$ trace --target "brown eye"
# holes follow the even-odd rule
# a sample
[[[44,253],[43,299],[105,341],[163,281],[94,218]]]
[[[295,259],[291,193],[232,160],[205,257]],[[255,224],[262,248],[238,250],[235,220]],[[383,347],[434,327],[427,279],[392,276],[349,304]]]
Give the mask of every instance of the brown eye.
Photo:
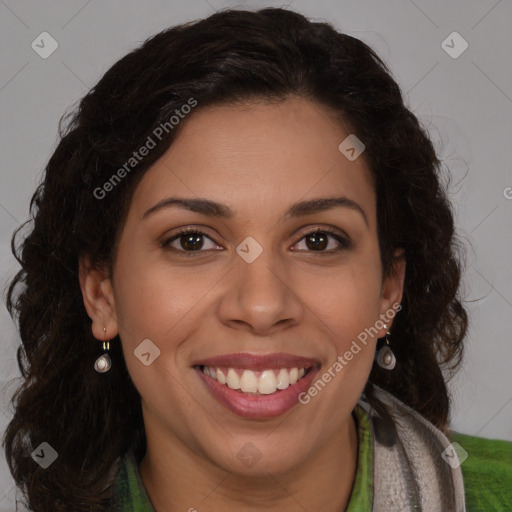
[[[205,252],[219,247],[206,233],[196,228],[186,228],[175,234],[161,243],[161,247],[189,256],[193,256],[197,253]],[[305,241],[306,248],[304,252],[311,252],[321,254],[332,254],[351,247],[351,242],[346,238],[328,229],[318,229],[317,229],[304,234],[301,239]],[[213,245],[210,247],[204,247],[208,242]]]
[[[304,236],[300,239],[305,241],[306,248],[309,250],[305,252],[331,253],[338,252],[344,249],[347,249],[351,247],[350,242],[344,237],[328,229],[317,229],[310,232],[303,235]],[[333,243],[330,243],[330,239],[335,239],[334,247],[330,247],[330,250],[325,250]],[[338,247],[335,247],[337,243]]]
[[[320,232],[317,232],[310,234],[305,237],[306,243],[309,249],[316,250],[322,250],[326,249],[329,243],[329,236],[324,233]]]
[[[204,244],[203,235],[199,233],[192,234],[188,233],[187,234],[183,234],[179,236],[180,243],[182,248],[186,250],[197,250],[201,249]]]
[[[162,242],[161,247],[180,252],[188,253],[201,252],[205,244],[205,236],[213,245],[213,247],[208,247],[205,249],[213,249],[217,246],[206,233],[200,230],[188,228],[183,230]]]

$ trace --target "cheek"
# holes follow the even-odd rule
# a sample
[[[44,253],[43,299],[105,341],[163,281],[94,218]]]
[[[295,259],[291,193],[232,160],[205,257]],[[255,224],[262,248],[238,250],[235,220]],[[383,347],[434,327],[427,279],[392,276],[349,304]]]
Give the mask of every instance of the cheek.
[[[319,414],[317,428],[323,428],[321,422],[326,414],[331,422],[342,421],[353,407],[365,386],[373,364],[377,337],[376,323],[379,319],[379,282],[374,279],[363,279],[354,272],[353,281],[347,278],[331,284],[324,295],[315,305],[315,312],[321,321],[319,325],[330,341],[328,360],[309,389],[308,395],[304,400],[316,403],[319,411],[323,410],[325,414]],[[322,395],[320,399],[314,397]]]
[[[188,389],[181,381],[178,357],[180,353],[180,347],[194,329],[198,322],[194,314],[194,307],[204,294],[204,290],[198,286],[185,286],[183,277],[170,276],[160,272],[156,266],[137,269],[129,274],[137,277],[123,279],[120,266],[117,289],[116,310],[123,352],[128,371],[143,400],[152,411],[160,411],[165,415],[192,405],[189,396]]]
[[[381,327],[379,320],[381,283],[378,264],[366,262],[362,259],[356,264],[336,269],[329,279],[322,280],[323,286],[317,287],[315,292],[310,294],[310,301],[308,305],[320,321],[319,325],[331,341],[332,350],[328,366],[334,374],[344,376],[335,380],[339,381],[344,380],[357,387],[363,385],[371,369],[375,349],[377,329]],[[336,367],[332,367],[337,360]]]
[[[374,270],[378,265],[355,264],[333,270],[331,275],[316,282],[320,285],[312,289],[309,283],[311,305],[319,313],[321,317],[337,335],[344,339],[348,336],[357,336],[362,330],[373,325],[379,317],[381,282],[379,273]]]
[[[179,349],[197,329],[201,322],[202,306],[205,302],[205,294],[215,286],[219,279],[218,272],[209,272],[172,268],[170,264],[161,262],[137,264],[137,260],[123,257],[117,261],[114,285],[116,312],[124,356],[128,370],[137,389],[146,402],[152,404],[153,409],[169,410],[179,406],[186,407],[190,406],[190,382],[185,385],[180,380],[183,355],[187,352]],[[148,352],[150,356],[138,357]],[[147,359],[154,362],[146,365]],[[147,347],[142,351],[141,346]]]
[[[214,272],[207,273],[197,269],[187,270],[172,267],[169,263],[163,262],[139,264],[135,261],[130,261],[120,260],[116,271],[115,294],[116,311],[120,332],[124,332],[125,338],[129,344],[138,343],[147,337],[158,343],[168,347],[171,338],[177,339],[187,326],[193,325],[194,310],[204,297],[205,293],[214,287],[218,280],[218,275]]]

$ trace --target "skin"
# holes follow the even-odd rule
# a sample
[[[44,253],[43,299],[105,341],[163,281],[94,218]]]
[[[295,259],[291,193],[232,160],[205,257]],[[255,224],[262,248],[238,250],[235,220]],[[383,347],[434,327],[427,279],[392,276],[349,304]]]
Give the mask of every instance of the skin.
[[[350,497],[357,464],[357,430],[351,413],[365,385],[373,363],[376,340],[387,332],[383,327],[314,399],[274,419],[244,419],[232,413],[214,399],[191,366],[193,360],[234,352],[261,354],[284,352],[318,359],[322,365],[319,377],[349,348],[353,340],[402,299],[405,261],[397,257],[393,274],[383,280],[378,243],[374,184],[363,156],[351,162],[337,148],[351,132],[332,119],[324,107],[296,97],[277,104],[255,103],[198,109],[184,121],[177,139],[160,160],[149,169],[135,191],[120,241],[112,277],[103,269],[91,267],[87,256],[80,261],[80,281],[94,336],[99,340],[110,339],[119,332],[128,369],[141,397],[148,447],[140,466],[141,477],[155,510],[248,511],[345,510]],[[140,219],[148,209],[169,196],[210,199],[228,205],[235,213],[232,219],[216,218],[176,207],[164,208]],[[358,203],[367,216],[368,226],[359,211],[341,207],[280,221],[286,209],[300,200],[345,196]],[[187,225],[207,231],[200,253],[187,258],[179,237],[172,242],[175,252],[159,244]],[[336,253],[341,244],[329,236],[328,245],[317,250],[303,232],[329,226],[352,243]],[[132,353],[145,338],[153,341],[162,354],[146,367]],[[238,245],[250,235],[264,250],[253,263],[248,263],[235,252]],[[255,445],[262,457],[249,468],[236,455],[248,441]]]

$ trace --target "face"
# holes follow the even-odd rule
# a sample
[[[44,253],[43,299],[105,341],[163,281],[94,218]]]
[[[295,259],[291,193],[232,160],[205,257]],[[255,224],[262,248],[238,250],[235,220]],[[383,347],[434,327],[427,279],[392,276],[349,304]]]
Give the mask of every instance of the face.
[[[400,264],[395,275],[383,280],[377,234],[376,197],[371,175],[362,155],[351,162],[337,147],[351,132],[334,121],[323,107],[300,99],[289,99],[277,105],[258,103],[242,106],[219,106],[197,111],[187,119],[171,148],[147,171],[134,194],[118,247],[113,276],[97,278],[101,291],[84,296],[97,338],[103,340],[102,329],[108,324],[108,339],[119,333],[128,370],[141,396],[147,436],[158,436],[174,448],[232,472],[247,473],[258,471],[284,472],[305,462],[346,424],[366,382],[373,362],[376,342],[392,324],[392,307],[401,301],[404,266]],[[253,451],[261,461],[253,468],[239,461]],[[93,295],[102,298],[101,316],[94,308]],[[171,199],[192,201],[187,207]],[[371,335],[361,333],[376,326]],[[319,198],[333,201],[315,203]],[[230,389],[241,385],[244,391]]]

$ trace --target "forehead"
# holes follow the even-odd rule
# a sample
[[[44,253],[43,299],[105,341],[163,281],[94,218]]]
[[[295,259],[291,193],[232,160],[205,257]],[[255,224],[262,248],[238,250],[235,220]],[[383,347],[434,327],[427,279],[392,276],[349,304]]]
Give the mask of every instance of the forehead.
[[[284,207],[301,200],[342,195],[361,203],[371,219],[375,214],[375,197],[372,177],[364,159],[360,157],[351,161],[337,148],[352,132],[333,118],[325,107],[299,98],[293,98],[271,104],[262,102],[199,108],[186,119],[171,147],[146,173],[139,185],[133,198],[139,213],[168,196],[175,195],[207,198],[230,205],[234,213],[251,207],[252,214]]]

